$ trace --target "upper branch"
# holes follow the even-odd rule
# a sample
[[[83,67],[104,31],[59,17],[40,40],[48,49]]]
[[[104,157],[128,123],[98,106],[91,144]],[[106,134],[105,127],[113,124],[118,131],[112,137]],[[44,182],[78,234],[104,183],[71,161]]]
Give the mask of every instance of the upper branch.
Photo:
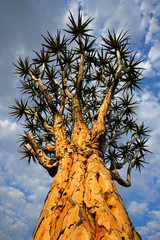
[[[72,99],[73,97],[73,96],[69,90],[66,83],[67,83],[67,76],[66,78],[67,74],[68,66],[66,65],[65,67],[63,66],[61,56],[59,52],[58,53],[57,57],[58,59],[59,65],[61,69],[62,73],[62,90],[64,93],[62,95],[64,99],[64,95],[65,95],[69,98]],[[64,102],[62,99],[62,105]]]
[[[116,52],[117,56],[118,68],[114,77],[114,79],[113,80],[113,75],[110,76],[113,81],[109,89],[108,90],[106,95],[104,99],[102,104],[93,118],[92,123],[92,136],[94,139],[97,135],[98,138],[100,134],[101,135],[104,134],[105,130],[105,118],[108,108],[115,93],[116,88],[119,82],[120,77],[121,79],[122,73],[123,67],[122,67],[120,51],[117,50]]]
[[[73,95],[69,90],[67,86],[67,82],[66,71],[62,70],[62,84],[63,90],[66,96],[71,99],[73,98]]]
[[[84,57],[82,53],[81,55],[79,69],[78,77],[77,81],[76,90],[76,95],[79,96],[82,86],[84,75],[83,65],[84,63]]]
[[[116,53],[117,55],[118,67],[115,77],[116,80],[119,76],[119,74],[120,74],[122,69],[122,65],[121,60],[120,51],[117,50]]]
[[[114,80],[105,97],[102,104],[95,115],[94,117],[93,115],[92,124],[92,137],[95,138],[97,134],[97,136],[98,136],[100,132],[105,132],[105,117],[110,103],[114,93],[114,91],[118,83],[118,81],[116,80]]]
[[[43,62],[41,76],[38,78],[35,77],[32,73],[33,72],[29,72],[29,73],[33,80],[37,81],[39,85],[39,87],[42,93],[48,104],[49,108],[51,112],[51,114],[53,114],[57,112],[57,110],[53,102],[51,97],[48,92],[48,91],[44,85],[42,81],[42,79],[45,69],[45,65]]]

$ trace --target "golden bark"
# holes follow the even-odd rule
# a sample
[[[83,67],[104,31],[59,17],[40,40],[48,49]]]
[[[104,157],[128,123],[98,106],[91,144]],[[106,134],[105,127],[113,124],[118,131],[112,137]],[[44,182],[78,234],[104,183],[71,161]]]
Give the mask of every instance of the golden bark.
[[[38,222],[33,234],[32,240],[94,240],[92,239],[100,240],[104,239],[139,240],[141,239],[134,229],[120,197],[117,191],[115,184],[109,171],[105,166],[103,159],[103,155],[99,145],[94,143],[95,139],[83,121],[80,105],[78,98],[75,96],[72,100],[72,116],[73,122],[71,139],[70,141],[66,140],[63,125],[63,120],[61,116],[57,114],[54,121],[54,128],[56,144],[54,149],[59,160],[59,164],[57,173],[53,179],[51,186]],[[97,125],[100,124],[100,129],[102,123],[97,118]]]
[[[60,240],[67,239],[80,240],[84,239],[86,240],[95,239],[97,240],[102,239],[127,240],[132,239],[136,240],[141,239],[134,229],[113,181],[109,172],[104,165],[103,160],[98,151],[94,150],[88,158],[77,152],[79,151],[73,152],[69,144],[64,156],[61,160],[61,164],[56,175],[53,179],[52,183],[37,225],[34,231],[32,239],[37,240],[54,240],[58,239]]]

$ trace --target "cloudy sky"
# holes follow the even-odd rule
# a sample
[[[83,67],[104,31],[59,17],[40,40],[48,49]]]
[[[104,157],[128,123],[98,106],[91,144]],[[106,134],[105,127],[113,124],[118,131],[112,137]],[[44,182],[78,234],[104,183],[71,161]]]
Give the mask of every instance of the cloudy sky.
[[[7,0],[1,1],[0,14],[0,119],[0,236],[1,240],[24,240],[31,239],[32,233],[36,224],[51,182],[52,180],[40,166],[32,164],[28,167],[26,160],[19,161],[20,156],[18,152],[18,146],[17,139],[22,130],[20,125],[12,118],[8,114],[9,110],[8,106],[14,105],[14,98],[21,97],[17,88],[19,81],[18,76],[13,74],[14,70],[13,61],[14,63],[18,57],[33,56],[32,50],[39,50],[43,40],[40,34],[47,35],[47,30],[52,34],[56,33],[57,29],[64,28],[67,21],[68,11],[71,10],[76,16],[79,3],[82,5],[84,17],[95,17],[91,27],[95,29],[95,36],[101,35],[106,36],[108,29],[112,30],[113,28],[118,32],[122,30],[128,30],[132,38],[132,48],[138,52],[138,56],[144,59],[142,66],[146,68],[144,75],[146,78],[142,87],[144,91],[135,95],[140,104],[138,110],[140,121],[144,121],[146,126],[150,126],[152,130],[149,142],[150,150],[155,154],[150,154],[145,158],[149,162],[140,174],[138,171],[132,172],[132,186],[126,189],[118,186],[118,190],[123,200],[132,221],[136,229],[141,235],[143,240],[160,240],[160,228],[159,226],[160,218],[160,149],[159,145],[160,139],[160,29],[160,0],[154,0],[75,0]]]

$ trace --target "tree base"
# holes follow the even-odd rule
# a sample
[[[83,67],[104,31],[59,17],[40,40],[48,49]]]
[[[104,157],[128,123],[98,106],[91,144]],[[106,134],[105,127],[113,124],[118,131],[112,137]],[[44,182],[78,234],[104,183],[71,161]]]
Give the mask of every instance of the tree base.
[[[109,171],[105,167],[102,159],[98,153],[92,154],[88,159],[80,154],[76,154],[66,153],[64,158],[62,160],[56,176],[53,179],[51,186],[38,222],[34,232],[32,240],[86,240],[109,240],[140,240],[141,238],[139,235],[134,229],[120,197],[117,191],[115,184],[111,178]]]

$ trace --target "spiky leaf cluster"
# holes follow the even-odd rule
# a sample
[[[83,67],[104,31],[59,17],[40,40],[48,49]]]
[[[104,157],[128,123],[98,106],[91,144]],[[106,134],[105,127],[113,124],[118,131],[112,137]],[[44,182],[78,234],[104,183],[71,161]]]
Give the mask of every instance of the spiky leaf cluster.
[[[148,130],[143,124],[139,126],[136,118],[135,109],[136,103],[134,100],[134,90],[140,89],[139,85],[143,79],[142,74],[142,70],[140,66],[141,60],[137,60],[136,54],[132,54],[129,41],[130,37],[123,30],[118,36],[113,30],[113,35],[108,29],[108,36],[101,37],[102,43],[97,49],[96,38],[90,34],[89,24],[93,19],[89,18],[83,23],[80,11],[79,11],[77,24],[71,12],[69,18],[71,24],[67,24],[69,29],[66,29],[67,37],[57,30],[57,34],[52,36],[49,32],[47,37],[43,36],[44,42],[40,51],[35,53],[35,58],[30,62],[28,57],[23,61],[20,57],[16,64],[16,73],[20,75],[21,79],[21,90],[23,97],[20,101],[16,100],[15,104],[12,108],[12,114],[16,117],[18,121],[24,117],[23,126],[25,130],[24,134],[21,138],[22,154],[30,160],[32,155],[34,161],[36,157],[25,147],[27,143],[26,132],[32,132],[41,148],[48,142],[54,143],[54,138],[52,134],[47,132],[43,123],[47,122],[49,126],[53,126],[53,113],[63,108],[63,116],[66,134],[69,140],[72,126],[71,100],[67,92],[74,95],[77,90],[77,82],[80,65],[81,55],[84,59],[83,64],[84,73],[83,80],[79,87],[81,108],[84,120],[90,130],[92,127],[92,119],[102,104],[105,97],[113,82],[118,78],[119,82],[112,98],[112,101],[106,115],[106,141],[103,147],[103,151],[105,155],[104,161],[112,163],[110,168],[116,165],[117,169],[123,167],[124,164],[129,163],[135,158],[133,166],[140,169],[144,162],[144,157],[147,152],[146,143],[147,142]],[[43,88],[39,85],[38,78],[43,82]],[[121,64],[121,73],[117,73]],[[74,47],[70,49],[71,42]],[[117,58],[119,52],[120,59]]]

